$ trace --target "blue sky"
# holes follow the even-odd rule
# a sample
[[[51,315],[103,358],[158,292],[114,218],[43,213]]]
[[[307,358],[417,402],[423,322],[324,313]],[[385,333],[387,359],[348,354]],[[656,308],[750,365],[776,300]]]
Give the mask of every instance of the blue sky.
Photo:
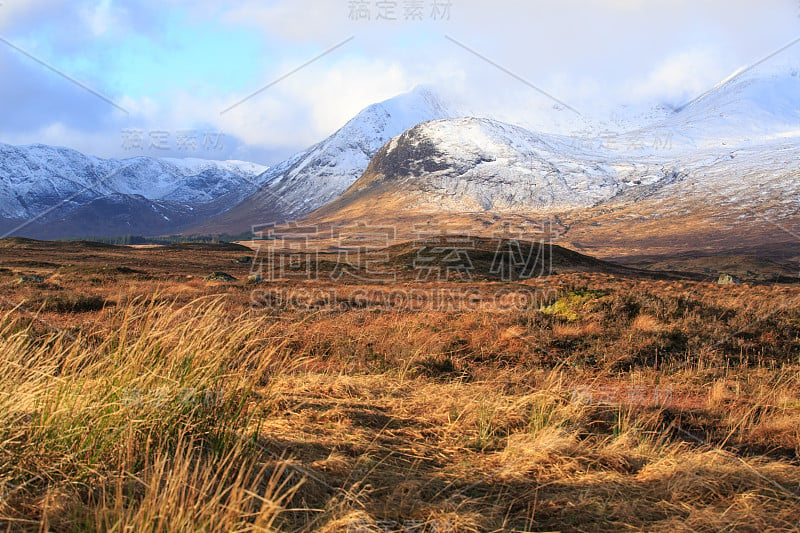
[[[248,159],[270,164],[327,136],[362,108],[425,83],[432,86],[467,109],[545,131],[587,126],[558,119],[551,101],[524,84],[448,40],[448,36],[580,110],[595,127],[664,104],[677,105],[708,89],[735,69],[751,63],[800,36],[800,3],[796,0],[737,1],[631,0],[538,1],[418,0],[377,1],[319,0],[216,2],[208,0],[115,1],[111,0],[3,0],[0,10],[0,36],[21,50],[0,42],[0,142],[61,144],[100,156],[158,155]],[[229,112],[220,112],[333,46],[352,37],[349,42]],[[123,112],[25,55],[20,50],[82,83],[129,112]],[[800,44],[763,67],[800,66]],[[169,133],[169,141],[158,148],[150,146],[151,132]],[[195,137],[198,148],[178,150],[177,136]],[[222,132],[225,140],[203,151],[203,138]],[[130,143],[131,134],[142,142]]]

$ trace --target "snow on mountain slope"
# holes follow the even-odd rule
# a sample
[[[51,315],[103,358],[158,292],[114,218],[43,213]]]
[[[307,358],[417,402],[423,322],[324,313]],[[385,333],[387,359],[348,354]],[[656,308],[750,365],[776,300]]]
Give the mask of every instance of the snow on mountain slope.
[[[622,136],[622,145],[673,145],[677,149],[692,150],[696,148],[731,146],[746,144],[757,145],[774,139],[800,137],[800,71],[786,69],[781,71],[763,72],[751,72],[735,75],[689,104],[677,109],[664,119],[654,124],[630,132]]]
[[[239,166],[226,162],[190,160],[186,162],[177,162],[173,159],[156,159],[142,157],[112,162],[113,175],[108,181],[114,190],[123,194],[139,195],[151,200],[168,200],[190,204],[211,202],[228,196],[228,205],[234,205],[245,198],[256,189],[260,183],[256,178],[264,168],[250,164]]]
[[[658,218],[662,209],[674,214],[695,212],[718,218],[747,217],[748,212],[771,218],[791,216],[800,211],[800,140],[785,132],[800,130],[800,114],[792,103],[794,80],[785,78],[744,80],[741,85],[721,87],[721,94],[710,94],[674,117],[674,132],[692,140],[692,145],[626,147],[626,143],[579,142],[567,137],[535,134],[521,128],[486,119],[454,119],[426,122],[391,140],[376,154],[363,176],[339,199],[311,215],[314,221],[368,218],[373,205],[381,205],[382,220],[428,214],[499,213],[559,213],[596,207],[628,205],[643,218]],[[663,123],[634,135],[655,139]],[[756,130],[758,135],[739,137],[734,136]],[[750,95],[744,102],[733,95]]]
[[[330,137],[305,151],[274,167],[258,178],[267,184],[240,205],[210,223],[208,227],[221,226],[242,231],[250,228],[254,225],[299,218],[339,197],[365,170],[374,154],[391,138],[420,123],[433,119],[450,118],[459,115],[427,87],[417,87],[410,92],[366,108]]]
[[[608,157],[624,190],[613,201],[618,204],[629,200],[634,206],[643,199],[651,199],[663,207],[638,205],[643,210],[671,209],[667,205],[678,206],[685,212],[703,210],[719,217],[740,216],[748,210],[761,217],[788,216],[797,213],[800,190],[800,73],[795,69],[783,67],[767,71],[759,69],[734,74],[694,101],[649,127],[626,134],[617,146],[639,145],[640,149],[616,151]]]
[[[752,145],[730,150],[711,148],[696,151],[677,160],[663,179],[640,185],[634,183],[656,168],[641,164],[620,164],[620,169],[630,181],[623,192],[611,200],[596,207],[559,214],[565,232],[564,239],[578,248],[593,254],[609,257],[670,255],[681,252],[756,254],[766,257],[789,258],[798,256],[797,229],[800,225],[800,144],[796,141],[777,140],[759,145]]]
[[[709,148],[683,155],[679,160],[657,167],[644,161],[629,165],[618,164],[618,175],[623,182],[623,191],[610,204],[627,204],[647,210],[640,202],[647,200],[660,204],[663,210],[703,211],[727,218],[757,218],[776,221],[800,214],[800,141],[773,140],[757,145],[750,145],[728,150]],[[667,171],[665,176],[673,178],[656,183],[652,178],[657,168]],[[666,213],[653,212],[652,216],[659,217]]]
[[[396,208],[437,212],[455,212],[540,210],[544,211],[591,206],[610,199],[622,191],[615,169],[607,163],[609,156],[606,152],[585,150],[573,147],[559,137],[538,135],[518,127],[487,119],[464,118],[426,122],[407,131],[384,146],[375,156],[364,174],[341,198],[317,212],[316,217],[342,209],[366,212],[369,205],[374,205],[377,197]]]
[[[225,170],[232,173],[238,173],[249,176],[256,176],[263,173],[268,170],[267,166],[251,162],[234,160],[221,161],[191,158],[178,159],[176,158],[161,158],[160,160],[173,166],[179,169],[186,175],[195,175],[210,169],[218,169]]]
[[[406,157],[425,179],[411,172],[404,177],[391,168],[376,169],[392,177],[392,182],[410,196],[403,201],[409,206],[442,206],[452,210],[553,210],[595,205],[620,197],[648,195],[682,178],[686,172],[700,172],[694,167],[699,153],[712,149],[711,159],[722,158],[734,147],[755,146],[800,135],[800,78],[795,70],[767,71],[756,69],[729,79],[682,109],[666,112],[666,118],[624,134],[590,138],[537,134],[494,120],[461,119],[445,121],[417,129],[420,139],[403,138],[401,156],[389,154],[390,165],[402,166],[401,158]],[[335,200],[357,180],[371,158],[389,138],[429,120],[448,119],[463,116],[447,108],[431,91],[420,87],[409,93],[366,109],[333,136],[265,173],[266,186],[235,208],[215,219],[209,227],[242,230],[261,223],[298,219]],[[432,147],[433,152],[411,148],[412,141]],[[360,187],[375,178],[374,174],[361,182]],[[663,109],[651,116],[665,116]]]
[[[256,179],[266,168],[252,163],[191,160],[157,159],[143,157],[121,160],[96,158],[65,148],[42,145],[16,146],[0,144],[0,217],[3,227],[11,228],[35,218],[39,224],[69,216],[70,212],[101,198],[115,196],[117,204],[125,198],[137,198],[135,204],[140,206],[141,202],[160,202],[162,211],[169,212],[169,205],[180,212],[197,210],[211,216],[241,201],[261,185]],[[107,228],[100,225],[92,235],[107,235]],[[137,228],[135,222],[129,229],[134,232]],[[147,230],[144,223],[140,229]]]
[[[72,199],[78,203],[98,194],[112,192],[103,184],[98,185],[98,192],[80,193],[90,182],[97,181],[102,174],[102,161],[68,149],[36,145],[25,147],[17,147],[0,144],[0,217],[14,219],[23,219],[31,217],[72,195],[79,195]]]
[[[521,128],[485,119],[459,119],[448,121],[438,121],[422,125],[419,130],[426,142],[431,142],[443,156],[440,161],[446,168],[430,176],[430,185],[445,194],[444,201],[450,208],[469,207],[469,203],[486,210],[502,210],[522,207],[549,208],[560,206],[580,206],[596,204],[614,195],[618,189],[613,170],[606,163],[602,153],[575,149],[561,143],[557,138],[535,134]],[[461,174],[454,175],[449,169],[464,170]],[[386,154],[391,158],[392,148],[391,144]]]
[[[378,209],[385,220],[419,212],[457,213],[470,212],[523,213],[560,212],[626,204],[642,210],[642,216],[657,217],[661,208],[682,212],[701,209],[719,214],[740,213],[744,207],[770,214],[797,212],[800,152],[800,77],[795,70],[765,73],[753,71],[739,75],[655,123],[621,135],[593,139],[539,134],[495,120],[465,118],[424,86],[381,103],[369,106],[327,139],[268,170],[252,163],[140,158],[106,161],[66,149],[40,145],[17,147],[0,144],[0,230],[60,205],[40,221],[84,229],[97,226],[106,234],[187,231],[237,233],[265,223],[299,219],[316,210],[313,219],[369,215]],[[104,227],[96,218],[98,212],[113,222]]]

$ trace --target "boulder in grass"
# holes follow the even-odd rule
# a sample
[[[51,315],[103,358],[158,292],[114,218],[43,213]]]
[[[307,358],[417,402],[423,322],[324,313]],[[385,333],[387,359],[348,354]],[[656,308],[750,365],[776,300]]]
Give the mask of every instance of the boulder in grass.
[[[258,274],[251,274],[248,278],[248,282],[254,284],[259,284],[264,282],[262,281],[264,281],[262,276]]]
[[[34,275],[24,275],[26,276],[22,276],[18,279],[18,283],[22,284],[23,283],[42,283],[44,279],[40,276]]]
[[[238,280],[229,274],[222,272],[215,272],[205,278],[206,281],[229,282],[234,282]]]

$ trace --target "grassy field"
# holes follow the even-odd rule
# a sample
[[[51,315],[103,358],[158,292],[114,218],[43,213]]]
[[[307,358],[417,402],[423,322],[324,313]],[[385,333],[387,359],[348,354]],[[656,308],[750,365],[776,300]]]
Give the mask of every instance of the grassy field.
[[[129,249],[69,244],[50,246],[7,240],[0,252],[0,527],[12,531],[790,531],[800,529],[800,289],[795,285],[736,285],[591,272],[563,272],[549,277],[515,282],[480,278],[418,281],[409,277],[388,282],[329,278],[248,282],[247,252],[234,247]],[[236,281],[205,280],[214,271],[228,271]]]

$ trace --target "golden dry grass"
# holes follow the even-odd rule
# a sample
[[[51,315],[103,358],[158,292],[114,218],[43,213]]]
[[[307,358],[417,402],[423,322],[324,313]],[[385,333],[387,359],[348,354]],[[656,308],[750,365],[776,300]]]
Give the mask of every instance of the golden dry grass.
[[[714,286],[700,283],[629,280],[577,273],[512,285],[492,282],[409,284],[424,293],[467,286],[486,296],[500,289],[556,291],[557,298],[513,308],[492,297],[462,308],[432,305],[410,311],[377,301],[361,305],[357,290],[392,291],[402,286],[336,285],[336,306],[318,298],[326,283],[283,282],[266,286],[298,296],[292,301],[253,299],[251,285],[206,283],[195,268],[156,276],[79,272],[33,285],[19,284],[11,274],[0,274],[3,314],[0,323],[0,526],[11,531],[435,531],[722,531],[797,531],[800,513],[800,290],[793,287]]]

